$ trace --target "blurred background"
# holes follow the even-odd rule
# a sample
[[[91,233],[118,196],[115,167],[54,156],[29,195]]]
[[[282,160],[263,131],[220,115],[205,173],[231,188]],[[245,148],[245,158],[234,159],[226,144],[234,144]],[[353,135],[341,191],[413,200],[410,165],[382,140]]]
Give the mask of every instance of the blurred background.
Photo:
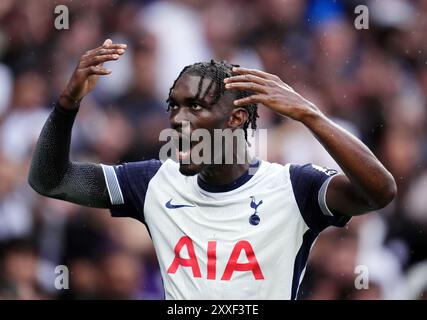
[[[427,35],[427,1],[391,0],[362,1],[342,0],[217,0],[123,1],[89,0],[57,1],[1,0],[0,6],[0,299],[163,299],[162,284],[153,247],[143,224],[127,218],[112,219],[107,210],[91,209],[39,196],[29,188],[26,180],[32,151],[42,126],[80,57],[85,51],[98,46],[107,38],[128,44],[128,50],[119,62],[107,65],[114,73],[100,81],[94,92],[84,99],[73,131],[72,158],[109,164],[158,158],[160,130],[169,126],[165,100],[170,86],[185,65],[213,58],[277,74],[297,91],[314,102],[332,119],[359,137],[371,149],[393,174],[398,184],[398,198],[383,210],[353,219],[345,229],[330,228],[323,232],[314,246],[300,291],[300,299],[427,299]],[[268,129],[268,160],[281,163],[310,163],[337,168],[336,164],[303,126],[274,114],[260,106],[258,127]],[[67,5],[70,15],[69,30],[57,30],[54,26],[54,7],[59,4]],[[55,265],[67,265],[70,271],[69,290],[55,290]],[[354,7],[363,3],[369,7],[369,30],[356,30]],[[355,289],[356,267],[368,270],[369,289]]]

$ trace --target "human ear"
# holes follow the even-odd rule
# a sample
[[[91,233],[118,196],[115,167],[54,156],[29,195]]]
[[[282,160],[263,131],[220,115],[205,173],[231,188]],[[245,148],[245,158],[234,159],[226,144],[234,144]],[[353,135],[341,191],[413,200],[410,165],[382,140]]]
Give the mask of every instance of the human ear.
[[[231,114],[228,122],[228,126],[232,128],[236,128],[243,127],[244,123],[246,123],[249,117],[248,111],[246,109],[242,108],[237,108],[233,110]]]

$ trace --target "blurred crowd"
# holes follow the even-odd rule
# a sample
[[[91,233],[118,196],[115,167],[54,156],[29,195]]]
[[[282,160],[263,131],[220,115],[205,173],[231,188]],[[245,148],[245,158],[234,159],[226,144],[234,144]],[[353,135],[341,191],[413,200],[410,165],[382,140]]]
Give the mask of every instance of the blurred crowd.
[[[427,99],[427,1],[421,0],[235,0],[231,1],[219,0],[128,0],[124,1],[90,0],[59,1],[1,0],[0,6],[0,299],[163,299],[162,283],[150,238],[143,224],[127,218],[111,218],[107,210],[93,209],[39,196],[28,186],[27,175],[33,147],[44,123],[82,53],[100,45],[107,38],[129,45],[127,52],[118,62],[106,64],[114,72],[100,80],[94,92],[84,99],[73,132],[71,154],[73,159],[108,164],[157,158],[161,143],[158,138],[159,131],[169,126],[165,100],[171,84],[184,66],[199,61],[216,59],[277,74],[298,92],[315,103],[332,119],[360,138],[391,171],[398,185],[398,197],[387,207],[375,213],[353,218],[346,228],[327,228],[315,243],[300,291],[300,299],[427,299]],[[306,128],[297,123],[278,116],[261,106],[258,127],[268,129],[268,161],[282,163],[312,163],[335,168],[339,167]],[[67,5],[70,14],[69,29],[57,30],[54,25],[54,7],[59,4]],[[354,26],[355,8],[359,3],[369,7],[369,29],[359,30]],[[67,266],[70,273],[69,290],[55,289],[55,268],[58,264]],[[369,285],[357,286],[360,277],[367,277]]]

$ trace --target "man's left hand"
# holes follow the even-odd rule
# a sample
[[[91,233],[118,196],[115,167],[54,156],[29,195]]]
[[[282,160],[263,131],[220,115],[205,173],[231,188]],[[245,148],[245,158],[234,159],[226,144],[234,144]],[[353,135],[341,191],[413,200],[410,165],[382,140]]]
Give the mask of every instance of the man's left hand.
[[[244,90],[254,92],[251,96],[233,101],[236,106],[244,106],[244,105],[260,103],[267,107],[284,116],[303,122],[305,117],[312,115],[322,113],[314,104],[303,97],[299,94],[291,87],[281,80],[278,76],[258,70],[238,67],[234,67],[233,72],[235,75],[224,80],[226,89],[231,90]]]

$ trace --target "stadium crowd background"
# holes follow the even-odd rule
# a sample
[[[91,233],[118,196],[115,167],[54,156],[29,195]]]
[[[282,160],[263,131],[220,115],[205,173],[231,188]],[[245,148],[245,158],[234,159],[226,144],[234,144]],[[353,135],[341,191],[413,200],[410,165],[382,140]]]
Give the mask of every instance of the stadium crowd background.
[[[314,247],[300,292],[301,299],[427,299],[427,125],[427,1],[381,0],[372,1],[286,0],[221,1],[197,0],[151,1],[114,1],[92,0],[57,1],[1,0],[0,8],[0,299],[69,299],[104,298],[127,299],[163,299],[162,285],[153,247],[144,226],[135,220],[111,218],[107,210],[92,209],[38,196],[26,183],[32,149],[42,126],[82,53],[99,45],[107,38],[128,44],[128,51],[118,63],[108,63],[113,73],[100,81],[94,92],[83,101],[73,133],[71,158],[110,164],[158,157],[160,130],[169,126],[165,98],[171,84],[183,66],[202,60],[219,59],[276,74],[302,94],[316,103],[326,114],[361,138],[392,172],[398,184],[398,198],[382,211],[353,219],[345,229],[330,228],[323,232]],[[277,116],[261,106],[258,126],[269,131],[268,161],[280,162],[313,163],[337,168],[336,164],[302,125]],[[54,6],[65,3],[70,13],[70,30],[57,30],[54,26]],[[70,290],[55,290],[55,265],[67,265],[70,271]],[[356,30],[354,9],[360,3],[369,7],[369,30]],[[355,277],[367,271],[369,278],[369,289],[356,289]]]

